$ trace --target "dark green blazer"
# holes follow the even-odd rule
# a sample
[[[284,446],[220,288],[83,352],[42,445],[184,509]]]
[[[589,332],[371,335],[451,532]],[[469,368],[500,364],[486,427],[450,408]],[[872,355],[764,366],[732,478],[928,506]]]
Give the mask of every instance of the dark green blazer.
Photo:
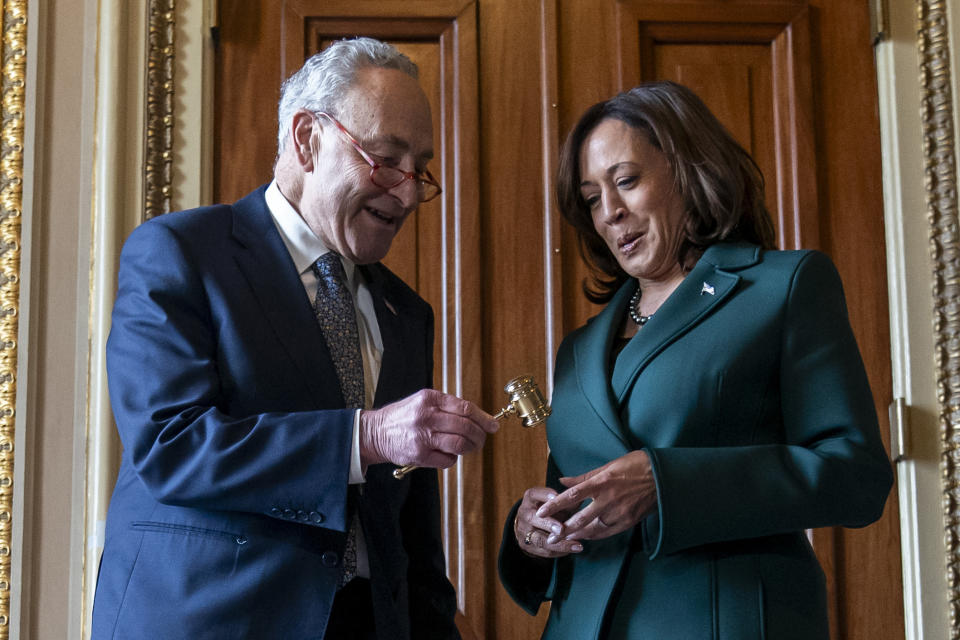
[[[610,361],[612,344],[636,284],[631,279],[600,314],[565,339],[558,352],[548,436],[550,451],[547,484],[562,491],[556,477],[578,475],[640,448],[651,456],[658,493],[658,509],[633,529],[602,541],[586,541],[584,552],[550,562],[523,555],[512,534],[513,509],[507,520],[499,559],[500,579],[513,598],[531,614],[547,599],[553,602],[543,638],[581,640],[589,638],[768,639],[810,640],[828,637],[824,576],[803,530],[827,526],[864,526],[879,518],[892,482],[892,470],[881,442],[873,399],[849,322],[839,276],[827,256],[813,251],[764,251],[750,244],[713,245],[645,327]]]

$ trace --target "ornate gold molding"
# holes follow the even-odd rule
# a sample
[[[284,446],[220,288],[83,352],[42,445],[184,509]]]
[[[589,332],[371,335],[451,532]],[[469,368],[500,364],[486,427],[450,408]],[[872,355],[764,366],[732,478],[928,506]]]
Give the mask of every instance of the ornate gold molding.
[[[175,0],[148,0],[147,47],[144,168],[144,199],[143,220],[171,211],[174,120]]]
[[[2,92],[2,123],[0,133],[0,639],[9,638],[11,567],[12,499],[13,493],[17,356],[22,198],[26,49],[27,0],[4,0],[2,18],[3,43],[0,88]]]
[[[955,139],[949,57],[948,18],[945,0],[919,0],[917,5],[918,23],[918,47],[921,59],[922,122],[923,130],[925,184],[930,235],[930,248],[934,266],[933,276],[935,360],[937,371],[937,389],[941,443],[941,469],[946,552],[946,565],[951,639],[960,638],[960,231],[958,225],[957,179],[955,157]]]

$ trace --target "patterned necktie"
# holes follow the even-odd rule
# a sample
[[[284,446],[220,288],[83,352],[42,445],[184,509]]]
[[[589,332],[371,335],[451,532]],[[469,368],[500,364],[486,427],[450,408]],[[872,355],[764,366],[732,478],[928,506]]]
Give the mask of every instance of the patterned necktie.
[[[346,276],[340,257],[329,251],[315,262],[313,270],[318,279],[317,293],[314,304],[314,312],[320,326],[338,377],[346,408],[362,408],[364,403],[364,392],[363,369],[354,301],[346,283]],[[344,586],[357,575],[357,531],[359,524],[356,508],[349,508],[348,513],[352,514],[343,556],[343,569],[337,588]],[[348,506],[356,502],[356,492],[352,486],[348,489]]]

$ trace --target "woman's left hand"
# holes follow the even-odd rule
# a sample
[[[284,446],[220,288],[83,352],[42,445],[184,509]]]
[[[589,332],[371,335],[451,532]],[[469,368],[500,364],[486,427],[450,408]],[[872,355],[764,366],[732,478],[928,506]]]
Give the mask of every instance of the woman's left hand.
[[[629,453],[598,468],[576,477],[563,477],[558,480],[568,489],[542,505],[537,512],[538,517],[548,517],[575,509],[584,501],[590,499],[590,503],[575,513],[564,522],[563,537],[569,540],[602,539],[622,532],[634,526],[657,505],[657,493],[649,457],[643,450]]]

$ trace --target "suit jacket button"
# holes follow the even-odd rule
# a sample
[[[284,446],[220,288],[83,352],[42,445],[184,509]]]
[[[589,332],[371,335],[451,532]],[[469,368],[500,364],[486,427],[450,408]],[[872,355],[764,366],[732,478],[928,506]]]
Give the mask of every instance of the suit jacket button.
[[[321,524],[324,520],[324,516],[320,513],[313,511],[311,511],[309,515],[310,519],[316,524]]]
[[[295,512],[291,509],[288,508],[283,510],[283,516],[288,519],[293,519],[295,516]]]
[[[323,553],[321,557],[322,564],[326,567],[332,568],[338,566],[339,558],[337,553],[328,551]]]
[[[270,509],[270,511],[271,515],[275,516],[279,516],[281,515],[281,511],[278,507],[274,507]]]

